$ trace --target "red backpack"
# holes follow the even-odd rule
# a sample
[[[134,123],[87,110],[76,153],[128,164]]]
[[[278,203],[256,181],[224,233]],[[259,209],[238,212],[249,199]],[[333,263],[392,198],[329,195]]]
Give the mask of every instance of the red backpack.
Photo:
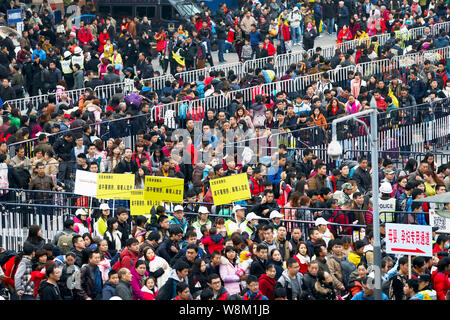
[[[123,258],[119,258],[117,262],[112,266],[112,270],[114,270],[118,272],[122,267],[121,263],[122,259]],[[132,258],[131,260],[131,264],[134,265],[134,262]]]

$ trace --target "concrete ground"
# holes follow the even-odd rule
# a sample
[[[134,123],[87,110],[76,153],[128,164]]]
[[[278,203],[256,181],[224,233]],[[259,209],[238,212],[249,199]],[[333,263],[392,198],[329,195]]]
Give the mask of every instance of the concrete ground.
[[[336,43],[336,35],[334,34],[331,36],[326,33],[322,33],[320,37],[316,38],[315,43],[315,47],[323,47],[332,45]],[[224,56],[226,63],[238,62],[238,58],[235,52],[225,53]],[[162,72],[162,70],[158,59],[153,59],[152,63],[154,70]],[[218,51],[215,51],[212,53],[214,65],[219,64],[218,57]],[[300,51],[304,47],[300,46],[294,46],[293,49],[294,52]]]

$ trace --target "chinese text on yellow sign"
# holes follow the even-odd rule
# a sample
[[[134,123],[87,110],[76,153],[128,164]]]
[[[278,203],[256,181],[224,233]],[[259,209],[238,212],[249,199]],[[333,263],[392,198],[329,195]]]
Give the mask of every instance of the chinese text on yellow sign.
[[[130,200],[130,192],[134,187],[134,175],[130,174],[98,174],[97,189],[97,198],[101,199]]]
[[[145,182],[145,186],[144,199],[147,200],[158,201],[162,202],[183,203],[184,179],[161,177],[146,176]]]
[[[220,205],[250,199],[251,197],[249,186],[246,173],[234,175],[216,179],[212,179],[210,183],[213,199],[215,205]]]

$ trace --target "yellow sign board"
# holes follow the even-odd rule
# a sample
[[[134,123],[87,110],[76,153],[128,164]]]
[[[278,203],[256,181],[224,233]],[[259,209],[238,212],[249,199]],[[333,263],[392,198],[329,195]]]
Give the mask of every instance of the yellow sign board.
[[[210,185],[212,193],[214,204],[217,205],[227,204],[238,201],[246,200],[251,198],[251,195],[247,175],[246,173],[239,174],[210,180]]]
[[[147,200],[176,203],[183,203],[184,185],[184,179],[162,177],[146,176],[145,183],[144,199]]]
[[[130,200],[130,191],[134,189],[135,180],[135,176],[132,174],[112,174],[102,173],[98,174],[97,185],[97,199],[105,199],[126,200]]]
[[[161,202],[152,200],[145,200],[144,197],[144,191],[143,189],[141,190],[132,190],[130,194],[130,211],[131,215],[149,215],[151,210],[153,207],[161,205]]]

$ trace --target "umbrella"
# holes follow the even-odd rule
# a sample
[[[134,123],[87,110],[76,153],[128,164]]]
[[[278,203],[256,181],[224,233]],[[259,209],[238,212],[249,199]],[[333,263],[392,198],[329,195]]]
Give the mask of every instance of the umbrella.
[[[414,202],[428,202],[432,203],[445,204],[450,203],[450,192],[446,192],[446,193],[441,194],[419,199],[414,200]],[[439,210],[439,209],[435,211],[441,216],[446,218],[450,218],[450,210],[444,210],[446,209]]]

